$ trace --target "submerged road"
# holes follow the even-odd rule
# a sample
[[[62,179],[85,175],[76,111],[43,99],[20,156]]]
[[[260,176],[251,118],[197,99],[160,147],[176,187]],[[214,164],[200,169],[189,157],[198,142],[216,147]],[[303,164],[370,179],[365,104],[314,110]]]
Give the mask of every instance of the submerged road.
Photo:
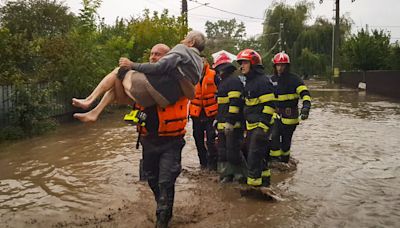
[[[171,227],[399,227],[400,220],[400,102],[360,91],[348,89],[318,81],[307,81],[313,97],[310,119],[302,122],[295,132],[291,153],[299,162],[297,171],[272,174],[272,184],[285,201],[272,202],[240,197],[235,184],[222,185],[217,182],[217,174],[200,171],[190,126],[186,137],[187,143],[183,152],[183,171],[177,182],[176,202]],[[87,125],[75,122],[61,126],[56,132],[36,138],[0,145],[0,227],[78,227],[153,227],[155,220],[155,204],[147,184],[138,181],[138,164],[142,153],[135,149],[136,134],[134,128],[122,122],[123,111],[116,111],[105,115],[96,123]]]

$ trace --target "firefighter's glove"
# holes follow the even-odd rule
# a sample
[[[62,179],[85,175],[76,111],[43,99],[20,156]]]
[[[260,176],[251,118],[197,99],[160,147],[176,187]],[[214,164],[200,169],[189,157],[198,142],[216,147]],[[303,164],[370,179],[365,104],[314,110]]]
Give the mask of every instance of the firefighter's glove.
[[[226,122],[224,128],[224,133],[226,134],[230,134],[232,133],[234,129],[234,125],[233,125],[230,123]]]
[[[135,109],[130,112],[130,113],[125,115],[124,117],[124,121],[126,121],[131,124],[137,125],[138,124],[142,126],[145,126],[145,121],[147,117],[146,113],[139,111],[141,110]]]
[[[310,108],[306,107],[304,107],[301,109],[300,116],[301,120],[305,120],[308,119]]]

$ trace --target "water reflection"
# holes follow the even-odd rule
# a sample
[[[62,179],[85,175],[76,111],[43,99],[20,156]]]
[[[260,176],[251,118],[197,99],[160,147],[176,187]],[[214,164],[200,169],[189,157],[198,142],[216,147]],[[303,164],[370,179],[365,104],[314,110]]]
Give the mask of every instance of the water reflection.
[[[120,198],[134,199],[135,189],[124,188],[132,179],[137,177],[138,173],[135,168],[141,155],[133,146],[136,134],[133,127],[127,126],[123,123],[104,120],[90,126],[78,125],[68,126],[51,135],[28,140],[3,147],[0,156],[0,211],[2,215],[15,211],[23,211],[34,209],[48,210],[54,212],[60,212],[68,210],[89,211],[95,208],[102,207],[116,195]]]

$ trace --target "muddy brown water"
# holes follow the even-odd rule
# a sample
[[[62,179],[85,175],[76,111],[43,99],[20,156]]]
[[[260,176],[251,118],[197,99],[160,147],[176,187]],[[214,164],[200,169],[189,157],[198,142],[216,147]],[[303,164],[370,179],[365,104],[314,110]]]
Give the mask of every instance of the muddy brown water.
[[[285,173],[273,173],[272,185],[285,201],[273,202],[240,196],[235,184],[219,185],[215,174],[201,171],[198,166],[198,160],[190,127],[186,139],[187,143],[183,152],[183,171],[177,182],[176,200],[171,227],[400,227],[400,102],[383,97],[327,84],[319,81],[307,81],[313,96],[313,108],[309,120],[302,122],[295,133],[291,154],[299,160],[297,171]],[[154,227],[155,218],[154,214],[155,204],[148,186],[138,180],[138,163],[142,153],[135,149],[136,134],[134,128],[125,124],[122,120],[123,111],[116,111],[102,116],[98,123],[86,125],[74,122],[60,127],[57,131],[48,135],[22,141],[0,145],[0,227]]]

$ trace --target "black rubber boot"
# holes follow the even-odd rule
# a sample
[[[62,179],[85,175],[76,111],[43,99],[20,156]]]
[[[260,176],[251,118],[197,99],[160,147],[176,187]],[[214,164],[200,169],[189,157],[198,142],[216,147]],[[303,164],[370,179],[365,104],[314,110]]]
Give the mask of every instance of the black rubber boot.
[[[284,163],[288,163],[289,161],[290,155],[283,155],[280,157],[280,161]]]
[[[220,178],[220,183],[229,183],[233,182],[233,176],[231,175],[227,176],[225,176]]]
[[[270,185],[270,177],[269,176],[267,177],[262,177],[262,187],[269,187]]]
[[[159,186],[160,190],[160,196],[157,205],[156,214],[157,220],[156,224],[156,228],[167,228],[168,226],[169,221],[171,217],[171,211],[168,205],[169,203],[168,194],[168,190],[166,185],[161,185]]]
[[[233,168],[234,172],[234,176],[233,181],[240,183],[246,183],[247,181],[247,169],[248,169],[246,165],[246,160],[245,162],[244,157],[242,157],[242,161],[240,165],[234,165]]]
[[[212,157],[212,156],[210,157],[209,155],[208,161],[207,168],[212,171],[217,171],[217,157]]]
[[[168,222],[167,222],[157,219],[157,222],[155,227],[158,228],[168,228]]]

